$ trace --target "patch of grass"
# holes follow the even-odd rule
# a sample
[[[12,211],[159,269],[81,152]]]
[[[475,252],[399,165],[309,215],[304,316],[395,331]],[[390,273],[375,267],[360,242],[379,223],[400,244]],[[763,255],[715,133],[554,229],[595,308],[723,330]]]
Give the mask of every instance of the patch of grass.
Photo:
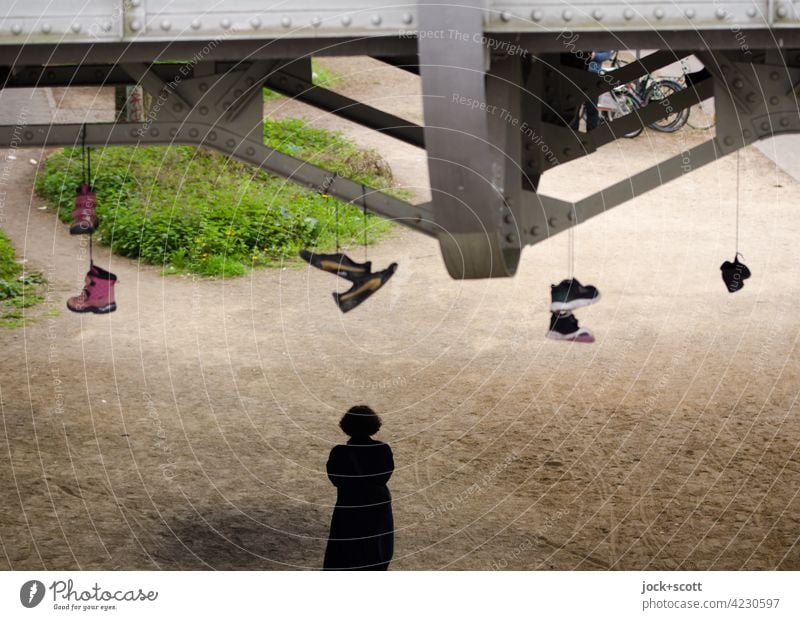
[[[130,148],[114,147],[92,150],[92,164],[101,224],[94,238],[111,247],[115,253],[163,266],[163,273],[189,272],[209,276],[239,276],[254,266],[268,266],[296,256],[302,247],[316,247],[325,252],[335,246],[335,204],[339,204],[339,234],[342,245],[359,243],[363,236],[364,219],[360,209],[210,151],[186,146]],[[265,143],[280,151],[378,189],[391,188],[391,170],[376,152],[360,149],[340,134],[310,127],[299,119],[266,120],[264,124]],[[50,155],[36,181],[36,190],[57,211],[62,220],[69,221],[81,170],[79,149],[65,149]],[[382,237],[392,225],[382,218],[367,216],[370,242]]]
[[[321,87],[330,89],[340,84],[344,81],[344,76],[343,76],[337,72],[326,67],[317,58],[312,58],[312,82],[316,85]]]
[[[26,295],[22,295],[9,300],[11,304],[17,308],[27,308],[32,307],[42,302],[45,299],[39,295],[33,294]]]
[[[0,231],[0,281],[5,282],[16,279],[22,273],[22,268],[20,264],[16,262],[14,249],[7,237]]]
[[[39,295],[40,285],[44,283],[44,279],[39,272],[24,272],[22,265],[16,261],[14,248],[6,236],[0,231],[0,328],[18,327],[32,321],[34,317],[21,311],[23,309],[32,308],[43,301],[43,297]]]

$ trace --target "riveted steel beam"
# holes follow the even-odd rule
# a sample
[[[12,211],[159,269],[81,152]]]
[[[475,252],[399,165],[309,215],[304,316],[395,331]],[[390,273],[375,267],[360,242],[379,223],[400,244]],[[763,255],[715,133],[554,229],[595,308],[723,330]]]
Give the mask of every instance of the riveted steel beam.
[[[93,86],[100,85],[113,86],[134,84],[135,80],[120,66],[109,65],[55,66],[16,66],[8,68],[7,78],[0,81],[0,88],[21,88],[67,86]],[[157,71],[163,80],[172,79],[172,68],[168,65],[157,65]]]
[[[398,56],[374,56],[375,59],[395,67],[399,68],[419,76],[419,59],[417,55],[404,57]]]
[[[721,153],[727,154],[763,138],[784,133],[800,133],[800,119],[794,87],[800,80],[800,54],[794,52],[792,60],[795,66],[786,65],[782,54],[770,60],[768,56],[758,63],[751,62],[740,53],[731,51],[706,51],[697,53],[707,70],[715,76],[714,100],[715,104],[717,145]]]
[[[644,28],[634,31],[598,30],[580,33],[580,41],[582,49],[651,49],[704,50],[708,49],[733,51],[741,48],[741,42],[731,33],[730,26],[714,30],[689,28],[669,30],[658,28]],[[564,41],[557,36],[565,30],[572,30],[566,22],[563,28],[547,31],[542,29],[537,33],[493,33],[492,38],[494,46],[515,45],[527,50],[534,54],[547,53],[559,53],[565,51]],[[766,27],[746,30],[748,48],[753,49],[771,49],[777,47],[796,48],[800,47],[800,28],[786,29],[778,34]]]
[[[0,126],[0,144],[13,145],[19,148],[69,146],[80,144],[84,136],[87,145],[96,146],[120,145],[124,146],[185,144],[209,148],[302,185],[331,195],[428,235],[435,236],[439,230],[433,222],[433,214],[427,205],[413,205],[362,184],[333,174],[319,167],[277,151],[250,137],[244,137],[217,125],[188,122],[178,123],[156,121],[147,124],[133,123],[110,123]]]
[[[369,128],[376,130],[418,147],[424,148],[424,133],[421,126],[316,85],[298,75],[302,73],[295,69],[298,62],[268,60],[250,63],[218,63],[214,69],[216,75],[232,74],[236,76],[236,81],[218,95],[215,107],[226,121],[235,121],[252,96],[260,96],[260,88],[264,86],[308,104]],[[59,66],[51,67],[21,67],[9,73],[4,87],[80,86],[85,85],[129,85],[139,83],[149,92],[156,96],[163,93],[190,109],[189,103],[180,96],[180,88],[168,85],[191,81],[195,75],[195,66],[190,64],[157,64],[127,63],[121,66],[112,65]]]
[[[244,39],[209,38],[192,41],[172,40],[168,42],[140,41],[133,43],[108,43],[96,40],[92,44],[63,42],[35,44],[27,43],[0,45],[0,52],[3,58],[13,58],[16,64],[32,65],[53,63],[53,57],[65,64],[79,64],[85,61],[88,53],[93,62],[110,64],[128,62],[142,62],[151,63],[155,59],[166,62],[183,62],[199,56],[206,61],[227,62],[238,62],[244,59],[250,60],[298,58],[316,56],[367,56],[374,54],[408,56],[417,53],[417,43],[415,38],[396,36],[371,38],[342,36],[344,37],[314,37],[302,39],[274,38]]]
[[[253,63],[244,70],[240,71],[237,79],[228,92],[220,94],[216,104],[217,110],[223,110],[226,121],[234,121],[245,108],[249,98],[255,95],[261,98],[261,89],[267,77],[279,62],[274,60],[261,60]]]

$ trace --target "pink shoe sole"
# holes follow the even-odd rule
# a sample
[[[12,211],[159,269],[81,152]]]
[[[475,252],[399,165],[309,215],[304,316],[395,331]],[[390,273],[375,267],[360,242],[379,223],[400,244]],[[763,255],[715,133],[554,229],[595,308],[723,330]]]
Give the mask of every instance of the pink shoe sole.
[[[547,338],[559,341],[567,342],[590,343],[595,343],[595,337],[590,332],[582,331],[575,335],[563,335],[557,332],[550,331],[546,335]]]

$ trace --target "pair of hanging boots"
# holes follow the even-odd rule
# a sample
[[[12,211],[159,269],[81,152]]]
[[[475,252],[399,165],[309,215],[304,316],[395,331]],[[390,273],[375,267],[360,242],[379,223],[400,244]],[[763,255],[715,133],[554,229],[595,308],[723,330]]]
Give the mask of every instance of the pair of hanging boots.
[[[117,280],[117,276],[97,266],[90,262],[90,268],[85,277],[85,286],[79,295],[71,297],[67,300],[67,307],[71,312],[82,313],[91,312],[97,314],[106,314],[116,310],[116,305],[114,297],[114,287]],[[98,219],[96,211],[96,194],[93,189],[88,183],[82,182],[76,190],[75,206],[72,213],[72,224],[70,228],[70,234],[93,234],[98,226]]]
[[[359,305],[384,285],[396,271],[398,263],[392,263],[387,269],[377,272],[372,272],[371,262],[357,263],[344,254],[318,254],[304,250],[300,250],[300,257],[311,265],[319,269],[346,279],[352,283],[351,289],[343,293],[334,292],[333,297],[338,308],[344,313],[348,312]]]
[[[85,279],[85,286],[80,294],[67,300],[67,308],[73,312],[80,313],[91,312],[97,314],[105,314],[117,310],[114,295],[114,288],[117,281],[117,276],[97,266],[92,263]]]
[[[98,220],[96,212],[96,194],[91,186],[83,181],[78,187],[76,191],[75,206],[72,213],[72,224],[70,228],[70,234],[93,234],[98,226]]]
[[[600,298],[600,294],[597,288],[591,285],[584,286],[575,278],[564,280],[559,284],[551,286],[551,309],[550,328],[545,337],[556,340],[586,343],[591,343],[595,341],[594,335],[588,329],[580,327],[577,319],[573,314],[573,310],[595,304]]]

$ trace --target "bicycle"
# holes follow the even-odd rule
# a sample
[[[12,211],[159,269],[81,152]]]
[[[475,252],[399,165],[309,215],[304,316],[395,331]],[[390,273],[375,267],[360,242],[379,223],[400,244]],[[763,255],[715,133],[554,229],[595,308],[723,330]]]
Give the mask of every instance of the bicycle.
[[[608,93],[613,101],[601,96],[601,101],[605,100],[604,109],[608,120],[612,120],[654,102],[664,101],[666,106],[673,95],[686,87],[672,78],[655,78],[649,73],[633,82],[616,86]],[[669,133],[675,132],[686,124],[689,114],[689,109],[672,112],[666,116],[647,125],[658,131]],[[624,66],[628,63],[620,59],[616,52],[610,61],[611,67],[609,71],[601,71],[601,75],[606,75]],[[642,128],[625,135],[627,137],[636,137],[642,132]],[[600,109],[600,101],[597,108]]]
[[[627,115],[642,107],[642,101],[635,92],[628,89],[626,84],[614,88],[612,91],[601,94],[597,103],[597,107],[600,114],[600,118],[605,122],[612,122],[616,119]],[[632,131],[624,134],[624,137],[631,139],[640,135],[644,128],[640,126]]]

